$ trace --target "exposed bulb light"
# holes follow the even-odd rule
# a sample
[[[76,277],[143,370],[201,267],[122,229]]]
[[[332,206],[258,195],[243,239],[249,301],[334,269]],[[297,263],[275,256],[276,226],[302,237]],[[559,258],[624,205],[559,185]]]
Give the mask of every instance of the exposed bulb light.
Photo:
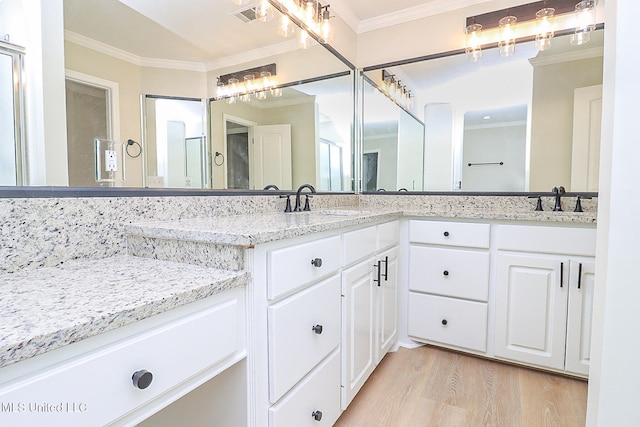
[[[218,77],[216,85],[217,99],[226,99],[227,102],[232,104],[240,100],[244,102],[250,102],[254,99],[261,100],[265,100],[270,92],[275,97],[274,92],[276,84],[275,78],[276,64],[270,64]],[[242,81],[238,80],[241,75]]]
[[[311,44],[311,38],[306,30],[302,29],[300,29],[299,33],[298,44],[299,48],[303,49],[307,49]]]
[[[272,7],[268,0],[259,0],[257,5],[255,9],[256,19],[262,22],[270,22],[274,16],[274,12]]]
[[[500,38],[498,43],[500,56],[505,57],[512,56],[515,52],[515,40],[516,42],[515,28],[514,28],[517,21],[517,17],[513,16],[506,16],[499,20],[499,26]]]
[[[408,88],[402,84],[400,80],[396,80],[395,76],[386,70],[382,70],[382,81],[380,86],[381,90],[387,97],[391,99],[397,104],[407,109],[413,108],[413,96]]]
[[[575,11],[576,26],[574,34],[570,35],[570,43],[573,45],[581,45],[587,43],[590,39],[591,32],[595,30],[596,26],[595,5],[595,0],[584,0],[575,5]]]
[[[278,4],[280,9],[286,13],[306,34],[300,33],[299,43],[299,47],[306,49],[311,43],[310,39],[314,39],[322,43],[327,43],[331,40],[333,35],[330,22],[331,16],[329,9],[329,5],[324,6],[317,0],[273,0]],[[289,23],[283,20],[278,31],[281,35],[289,35]],[[259,0],[263,2],[269,0]]]
[[[555,12],[555,8],[549,8],[545,7],[536,13],[537,27],[537,31],[535,41],[535,48],[541,51],[547,50],[551,45],[551,40],[554,36],[553,21],[553,17]]]
[[[475,23],[466,27],[466,51],[469,62],[475,62],[479,60],[482,56],[482,44],[481,37],[482,25]]]
[[[325,6],[321,12],[320,33],[320,40],[324,43],[328,43],[332,41],[333,33],[330,21],[331,18],[329,10],[329,6]]]
[[[287,15],[282,14],[280,20],[280,24],[278,28],[278,34],[284,37],[288,37],[294,34],[295,30],[295,26]]]

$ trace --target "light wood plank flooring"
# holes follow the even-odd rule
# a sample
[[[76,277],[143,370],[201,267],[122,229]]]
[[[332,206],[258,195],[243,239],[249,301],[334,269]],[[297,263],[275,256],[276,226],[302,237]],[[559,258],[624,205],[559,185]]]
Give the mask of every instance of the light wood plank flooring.
[[[588,382],[464,355],[433,347],[426,346],[410,350],[403,348],[386,356],[335,425],[337,427],[370,427],[385,426],[402,427],[439,426],[479,427],[484,426],[506,427],[584,426],[585,422]]]

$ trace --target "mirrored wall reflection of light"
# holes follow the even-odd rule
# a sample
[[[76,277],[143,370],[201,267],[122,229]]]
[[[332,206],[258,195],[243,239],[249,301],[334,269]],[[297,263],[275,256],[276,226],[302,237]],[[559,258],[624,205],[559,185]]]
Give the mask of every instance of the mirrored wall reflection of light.
[[[299,30],[298,43],[298,47],[302,49],[307,49],[311,44],[312,39],[311,38],[306,30],[302,29]]]
[[[472,24],[466,27],[466,49],[467,57],[470,62],[475,62],[479,60],[482,56],[482,43],[481,38],[482,24]]]
[[[288,37],[294,34],[295,32],[295,26],[287,15],[282,14],[280,18],[280,23],[278,29],[278,34],[284,37]]]
[[[570,43],[573,45],[581,45],[587,43],[590,39],[591,32],[595,30],[596,26],[595,4],[595,0],[584,0],[575,5],[575,33],[570,36]]]
[[[332,30],[330,20],[332,17],[329,10],[330,5],[323,5],[317,0],[273,0],[279,7],[283,11],[299,25],[303,31],[307,32],[307,36],[301,36],[299,43],[300,48],[305,48],[309,46],[306,39],[310,33],[314,35],[320,43],[328,43],[332,37]],[[285,30],[287,24],[282,23],[278,32],[281,34],[286,34],[288,30]]]
[[[498,43],[500,56],[505,57],[509,57],[515,53],[515,44],[516,40],[515,25],[517,21],[517,17],[513,16],[507,16],[500,19],[499,22],[499,28],[500,38]]]
[[[259,0],[257,5],[255,9],[256,19],[262,22],[270,22],[274,17],[274,11],[271,5],[268,0]]]
[[[330,43],[333,38],[333,34],[332,27],[330,23],[331,15],[330,16],[329,6],[324,6],[321,13],[320,32],[320,37],[324,43]]]
[[[413,96],[410,90],[398,79],[395,78],[397,77],[386,70],[382,70],[382,81],[380,87],[381,91],[389,98],[393,100],[397,104],[409,110],[413,105]]]
[[[238,100],[245,102],[249,102],[253,99],[260,100],[265,100],[270,92],[273,96],[273,91],[276,87],[277,82],[275,77],[276,67],[275,63],[266,65],[230,74],[219,76],[216,85],[216,91],[217,99],[225,99],[230,103],[234,103]],[[238,78],[242,78],[241,82]]]
[[[553,8],[546,7],[536,12],[537,30],[535,41],[535,45],[536,49],[543,51],[547,50],[551,45],[551,40],[554,36],[553,21],[553,17],[555,13],[555,9]]]

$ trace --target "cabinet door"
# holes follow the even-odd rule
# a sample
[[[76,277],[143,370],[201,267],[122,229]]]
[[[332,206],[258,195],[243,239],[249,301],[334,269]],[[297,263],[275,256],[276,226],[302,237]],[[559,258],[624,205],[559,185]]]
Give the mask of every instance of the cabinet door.
[[[516,255],[498,254],[497,259],[495,340],[495,356],[530,364],[557,369],[564,369],[564,363],[569,260],[539,255]]]
[[[381,266],[380,283],[376,282],[377,288],[377,306],[376,349],[376,365],[380,361],[389,350],[395,341],[397,334],[397,301],[398,269],[398,248],[396,247],[380,254],[378,257]]]
[[[374,319],[374,288],[373,281],[376,262],[375,258],[371,257],[343,272],[342,279],[343,311],[342,370],[342,408],[345,409],[362,386],[375,367],[374,352],[374,330],[375,326]]]
[[[594,282],[595,261],[586,261],[588,262],[571,261],[571,274],[569,294],[567,330],[566,357],[565,368],[568,372],[587,376],[589,372],[590,355],[592,324],[592,314],[594,290]]]

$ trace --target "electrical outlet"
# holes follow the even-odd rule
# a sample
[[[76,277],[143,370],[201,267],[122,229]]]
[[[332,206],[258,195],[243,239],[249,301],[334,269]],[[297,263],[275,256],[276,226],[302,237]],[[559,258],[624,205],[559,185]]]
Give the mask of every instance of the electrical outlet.
[[[112,150],[105,150],[105,170],[108,172],[114,172],[118,170],[118,166],[117,155],[116,151]]]

